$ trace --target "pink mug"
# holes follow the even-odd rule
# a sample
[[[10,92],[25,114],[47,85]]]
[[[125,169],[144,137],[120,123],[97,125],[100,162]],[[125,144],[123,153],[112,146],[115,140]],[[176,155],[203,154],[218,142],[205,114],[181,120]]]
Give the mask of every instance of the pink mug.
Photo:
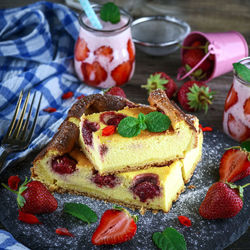
[[[184,73],[184,67],[180,67],[177,77],[178,80],[182,80],[189,76],[206,60],[209,55],[214,55],[214,62],[213,69],[207,79],[202,82],[207,82],[214,78],[215,78],[228,72],[232,71],[233,67],[232,64],[240,60],[240,59],[248,56],[248,46],[246,41],[242,34],[238,32],[234,31],[217,33],[205,33],[197,31],[193,31],[187,36],[183,42],[183,46],[189,46],[195,41],[209,42],[207,54],[201,59],[199,63],[189,71]],[[181,55],[183,59],[185,49],[181,49]]]

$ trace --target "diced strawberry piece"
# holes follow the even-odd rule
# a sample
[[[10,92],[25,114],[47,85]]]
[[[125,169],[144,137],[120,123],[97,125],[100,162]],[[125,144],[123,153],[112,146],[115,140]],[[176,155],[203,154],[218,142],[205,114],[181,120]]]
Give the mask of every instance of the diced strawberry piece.
[[[135,58],[134,47],[131,39],[129,39],[127,43],[127,48],[129,56],[129,60],[132,62],[133,62]]]
[[[19,177],[17,176],[10,176],[8,179],[8,187],[9,185],[10,189],[15,190],[17,190],[20,182],[21,181]]]
[[[116,130],[116,126],[112,125],[108,125],[110,126],[106,126],[106,127],[102,129],[102,136],[108,136],[114,134]]]
[[[245,115],[249,115],[250,113],[250,98],[248,98],[245,102],[243,108],[244,106],[244,113]]]
[[[98,86],[99,84],[107,79],[107,73],[104,68],[100,65],[100,63],[95,61],[93,64],[86,63],[82,63],[81,67],[84,78],[84,81],[88,84],[94,86]]]
[[[80,61],[84,61],[88,56],[89,54],[89,50],[87,46],[87,44],[84,39],[80,38],[78,38],[78,39],[75,46],[75,56],[76,60]]]
[[[49,107],[42,110],[45,112],[52,113],[57,111],[57,109],[52,107]]]
[[[67,228],[57,228],[55,232],[57,233],[55,234],[66,236],[74,237],[74,235],[73,234],[69,232]]]
[[[111,47],[107,46],[102,46],[100,47],[96,50],[94,52],[95,55],[99,57],[100,56],[102,56],[108,58],[108,60],[110,63],[113,59],[113,49]]]
[[[112,69],[111,75],[116,83],[117,86],[119,86],[125,83],[129,80],[129,77],[131,73],[132,67],[132,65],[130,61],[126,61],[117,66],[113,71]]]
[[[74,95],[72,91],[68,91],[70,92],[67,92],[62,95],[62,99],[65,100],[70,98],[74,96],[72,95]]]
[[[248,159],[248,153],[245,151],[238,149],[233,148],[228,150],[223,154],[223,155],[221,159],[219,170],[220,177],[220,181],[228,182],[232,182],[240,179],[246,177],[241,174],[246,172],[249,167],[249,171],[250,169],[250,162]]]
[[[234,88],[232,87],[234,86],[232,86],[228,93],[228,94],[225,104],[224,110],[226,111],[231,107],[238,102],[238,95]]]
[[[243,141],[247,140],[250,136],[250,128],[249,128],[243,124],[240,120],[236,120],[234,116],[230,113],[228,116],[228,123],[227,121],[228,130],[231,136],[237,140],[239,141]]]
[[[25,213],[19,210],[18,220],[24,222],[28,224],[42,224],[36,216],[30,213]]]
[[[125,210],[121,209],[110,209],[105,211],[101,218],[100,223],[93,235],[91,240],[94,245],[103,245],[116,244],[124,242],[129,240],[132,239],[136,232],[137,228],[137,226],[135,222],[133,217]]]
[[[188,217],[184,216],[178,216],[178,219],[182,225],[189,227],[192,225],[191,221]]]

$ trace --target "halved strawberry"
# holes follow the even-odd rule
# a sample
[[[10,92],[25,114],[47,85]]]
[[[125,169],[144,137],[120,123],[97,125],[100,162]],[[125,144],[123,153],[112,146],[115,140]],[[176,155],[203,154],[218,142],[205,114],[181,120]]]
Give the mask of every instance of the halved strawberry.
[[[103,245],[116,244],[124,242],[129,240],[132,239],[135,234],[137,229],[136,220],[134,217],[129,214],[127,210],[120,208],[116,208],[114,209],[110,209],[105,211],[101,218],[100,223],[93,235],[91,240],[94,245]]]
[[[94,52],[95,55],[99,57],[100,56],[106,57],[110,63],[113,59],[113,49],[111,47],[107,46],[102,46],[100,47],[96,50]]]
[[[107,73],[104,68],[100,65],[100,63],[95,61],[91,64],[87,63],[82,63],[81,67],[84,78],[84,81],[88,84],[94,86],[98,86],[99,84],[107,79]]]
[[[245,115],[249,115],[250,113],[250,98],[248,98],[245,102],[243,108],[244,106],[244,113]]]
[[[132,69],[132,65],[130,61],[127,61],[120,64],[114,69],[112,70],[111,75],[116,83],[116,86],[119,86],[127,82],[129,79],[130,74]]]
[[[239,141],[244,141],[250,138],[250,128],[249,128],[243,124],[240,120],[236,120],[234,116],[230,113],[228,116],[228,120],[227,125],[229,133],[232,137]]]
[[[249,152],[246,151],[239,147],[240,148],[232,148],[226,151],[222,156],[219,169],[220,181],[229,182],[235,182],[235,181],[243,178],[248,175],[249,175],[250,171],[250,156]]]
[[[233,87],[232,85],[231,88],[228,93],[228,95],[226,99],[224,110],[226,111],[232,106],[238,102],[238,95],[237,93]]]
[[[84,39],[80,38],[78,38],[78,39],[75,46],[75,56],[76,60],[80,61],[84,61],[88,56],[89,54],[89,50],[87,46],[87,44]]]
[[[135,58],[134,47],[132,42],[130,38],[127,43],[127,49],[129,56],[129,60],[133,62]]]

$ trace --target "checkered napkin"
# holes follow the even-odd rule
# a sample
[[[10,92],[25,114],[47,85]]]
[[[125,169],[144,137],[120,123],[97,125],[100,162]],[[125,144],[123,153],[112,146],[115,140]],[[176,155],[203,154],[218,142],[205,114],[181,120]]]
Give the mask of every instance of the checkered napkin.
[[[9,164],[11,161],[25,157],[28,153],[36,148],[44,146],[52,137],[55,132],[66,116],[68,110],[81,94],[87,95],[99,92],[99,90],[89,87],[79,81],[74,72],[73,61],[74,43],[78,36],[79,25],[76,14],[65,6],[47,2],[38,2],[34,4],[19,8],[0,10],[0,140],[2,139],[9,125],[13,115],[19,94],[23,90],[25,94],[30,90],[32,92],[37,91],[42,93],[43,97],[38,120],[31,144],[26,151],[14,154],[9,157],[6,163]],[[74,96],[68,100],[62,99],[62,95],[70,91],[74,92]],[[55,113],[49,113],[42,110],[49,107],[57,108]]]

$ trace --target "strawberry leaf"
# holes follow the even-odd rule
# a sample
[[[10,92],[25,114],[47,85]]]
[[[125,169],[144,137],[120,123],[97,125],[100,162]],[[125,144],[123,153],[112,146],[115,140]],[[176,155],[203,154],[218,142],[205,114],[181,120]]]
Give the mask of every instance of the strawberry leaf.
[[[118,7],[113,3],[111,2],[107,2],[109,3],[104,4],[101,9],[100,12],[100,16],[102,20],[107,22],[109,21],[113,24],[118,23],[120,20],[120,11]]]
[[[158,248],[164,250],[168,249],[177,250],[183,250],[187,249],[185,240],[183,235],[179,233],[176,229],[169,227],[170,228],[166,228],[163,232],[155,232],[153,235],[153,241]]]
[[[85,204],[75,203],[67,203],[64,205],[64,209],[63,211],[67,213],[72,215],[72,216],[76,217],[81,220],[88,223],[88,224],[96,222],[98,218],[95,212],[86,205]]]
[[[154,90],[159,89],[165,90],[167,88],[164,85],[168,83],[169,81],[163,77],[162,78],[160,73],[156,74],[151,74],[149,78],[147,80],[147,85],[143,85],[140,87],[147,89],[149,93]]]
[[[246,67],[246,66],[240,63],[233,63],[233,66],[236,73],[241,79],[247,82],[250,82],[250,69]]]

